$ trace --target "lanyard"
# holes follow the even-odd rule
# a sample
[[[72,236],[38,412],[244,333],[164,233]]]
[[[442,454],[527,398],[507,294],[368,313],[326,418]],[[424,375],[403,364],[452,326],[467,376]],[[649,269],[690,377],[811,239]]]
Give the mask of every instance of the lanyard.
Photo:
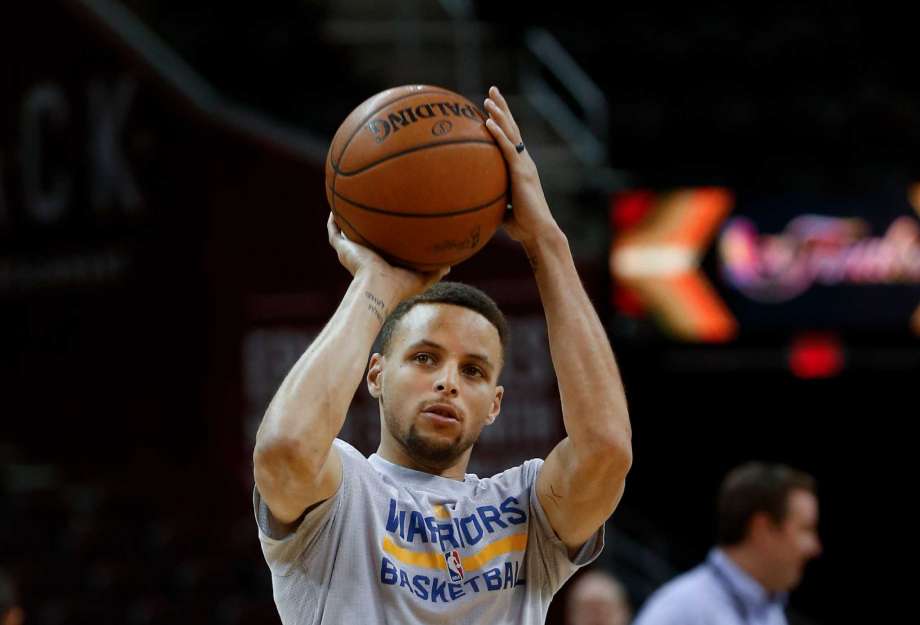
[[[749,624],[749,616],[748,611],[743,600],[734,587],[724,572],[717,566],[711,563],[706,563],[716,579],[728,594],[731,599],[735,609],[742,623]]]

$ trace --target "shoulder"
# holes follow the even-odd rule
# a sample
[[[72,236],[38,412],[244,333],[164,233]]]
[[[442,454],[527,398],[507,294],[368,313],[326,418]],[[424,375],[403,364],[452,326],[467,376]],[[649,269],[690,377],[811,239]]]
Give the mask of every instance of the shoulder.
[[[490,477],[484,478],[478,480],[480,487],[491,488],[496,488],[504,490],[524,490],[533,485],[540,468],[543,463],[542,459],[535,458],[526,461],[519,465],[507,469]]]
[[[704,606],[708,605],[715,591],[703,566],[698,566],[666,582],[646,600],[636,620],[636,625],[654,625],[683,622],[696,622],[704,610]]]
[[[337,438],[333,440],[333,447],[338,453],[341,460],[344,473],[376,475],[376,472],[367,457],[350,444],[343,440]]]
[[[665,598],[671,598],[676,599],[696,596],[702,590],[706,589],[710,586],[707,572],[702,566],[698,566],[677,576],[665,584],[655,595],[659,594]]]
[[[347,456],[350,460],[367,462],[367,458],[359,451],[347,442],[336,437],[333,441],[333,446],[342,456],[344,461]]]

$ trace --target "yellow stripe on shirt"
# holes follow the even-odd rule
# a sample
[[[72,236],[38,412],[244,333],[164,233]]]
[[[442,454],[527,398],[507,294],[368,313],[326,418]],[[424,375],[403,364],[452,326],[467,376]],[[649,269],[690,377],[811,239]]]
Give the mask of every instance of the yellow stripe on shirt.
[[[440,504],[435,504],[433,507],[433,512],[435,517],[440,520],[450,520],[450,515],[447,509],[444,505]]]
[[[463,565],[465,570],[473,571],[481,568],[490,561],[504,554],[516,551],[525,551],[527,544],[527,533],[519,533],[494,541],[482,549],[477,553],[470,556],[462,556]]]
[[[512,552],[526,550],[527,542],[527,533],[519,533],[494,541],[473,555],[461,555],[464,569],[468,571],[478,570],[497,557]],[[389,537],[385,537],[382,546],[384,551],[402,563],[421,568],[440,569],[447,569],[443,554],[431,551],[420,552],[404,548],[395,544]]]
[[[419,552],[413,551],[396,545],[389,537],[385,537],[383,541],[382,547],[384,551],[403,563],[422,568],[442,569],[446,569],[446,564],[442,555],[433,551]]]

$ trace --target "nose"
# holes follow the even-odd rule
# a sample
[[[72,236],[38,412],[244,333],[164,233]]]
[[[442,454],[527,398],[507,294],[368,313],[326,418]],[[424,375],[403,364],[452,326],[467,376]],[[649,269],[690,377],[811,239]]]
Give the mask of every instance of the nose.
[[[823,552],[823,546],[819,536],[815,533],[811,533],[808,538],[808,539],[802,546],[802,555],[806,561],[817,557]]]
[[[458,396],[458,372],[452,367],[444,367],[442,370],[442,375],[439,376],[435,383],[435,390],[439,393],[447,394],[453,397]]]
[[[820,539],[816,536],[814,540],[813,550],[812,557],[818,557],[823,551],[823,545]]]

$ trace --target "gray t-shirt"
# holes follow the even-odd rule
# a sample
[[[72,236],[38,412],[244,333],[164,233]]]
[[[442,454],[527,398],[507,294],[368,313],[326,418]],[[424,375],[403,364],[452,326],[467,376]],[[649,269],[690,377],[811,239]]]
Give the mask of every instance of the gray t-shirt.
[[[368,458],[338,438],[334,443],[343,463],[343,480],[335,495],[308,511],[293,533],[284,533],[255,489],[254,508],[263,552],[272,574],[274,598],[284,625],[345,624],[379,625],[480,624],[543,624],[552,597],[577,568],[591,562],[603,549],[603,526],[582,546],[573,561],[550,525],[533,486],[543,461],[535,458],[488,479],[468,473],[462,482],[409,469],[389,462],[374,454]]]

